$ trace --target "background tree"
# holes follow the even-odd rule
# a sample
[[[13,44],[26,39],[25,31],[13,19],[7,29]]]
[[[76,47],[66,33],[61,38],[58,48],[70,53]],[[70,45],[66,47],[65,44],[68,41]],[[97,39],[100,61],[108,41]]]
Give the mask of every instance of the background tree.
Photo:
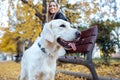
[[[37,8],[37,11],[42,12],[42,7],[41,3],[39,3],[35,5],[34,6],[32,0],[30,0],[26,3],[28,3],[31,5],[26,4],[20,0],[18,0],[16,9],[14,17],[15,15],[16,17],[17,22],[16,20],[15,22],[12,18],[12,15],[10,14],[11,10],[10,12],[11,9],[9,9],[8,14],[9,18],[10,17],[9,21],[10,19],[9,23],[12,27],[9,28],[5,30],[6,32],[3,38],[2,37],[2,42],[0,46],[1,47],[1,51],[7,52],[11,51],[10,52],[14,53],[16,52],[16,41],[13,39],[17,39],[15,38],[19,36],[21,37],[20,39],[21,41],[28,40],[32,38],[32,41],[34,41],[41,31],[42,21],[39,17],[36,16],[36,12],[37,14],[36,10]],[[10,4],[14,3],[11,0]],[[14,5],[12,5],[12,6],[14,10]],[[13,22],[13,20],[14,21],[14,25]],[[14,45],[15,45],[15,46],[11,46]],[[10,6],[11,8],[11,5]]]
[[[96,22],[98,21],[94,21],[90,24],[94,25],[98,25],[98,29],[99,33],[98,38],[96,42],[100,47],[100,48],[103,53],[103,55],[104,63],[109,65],[109,61],[112,54],[117,52],[115,52],[115,48],[116,44],[120,49],[120,41],[118,36],[117,34],[116,38],[112,32],[115,28],[116,26],[120,26],[120,23],[118,22],[108,20],[106,21],[100,21]]]
[[[118,9],[116,2],[116,0],[100,0],[99,5],[99,16],[100,16],[98,20],[95,21],[94,19],[93,22],[90,24],[94,25],[92,24],[97,24],[99,29],[99,35],[97,41],[98,45],[99,43],[100,49],[101,49],[103,53],[104,59],[105,64],[109,64],[109,60],[112,54],[117,52],[115,52],[115,48],[116,44],[120,49],[120,41],[119,37],[120,35],[117,34],[119,34],[120,22],[117,16],[118,16],[117,13],[117,7]],[[118,28],[117,29],[117,30],[114,29]],[[113,33],[114,32],[116,33]],[[116,35],[118,36],[115,36]]]

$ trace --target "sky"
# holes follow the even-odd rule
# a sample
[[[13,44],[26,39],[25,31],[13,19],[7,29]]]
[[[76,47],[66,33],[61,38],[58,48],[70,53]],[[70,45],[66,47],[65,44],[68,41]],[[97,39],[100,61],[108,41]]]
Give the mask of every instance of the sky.
[[[0,19],[0,24],[4,26],[7,27],[8,23],[7,24],[8,19],[7,15],[8,5],[5,5],[9,2],[7,1],[1,2],[0,0],[0,15],[1,21]],[[2,24],[2,23],[3,23],[4,24]]]
[[[74,4],[76,2],[81,1],[79,0],[68,0],[70,4],[71,3]]]

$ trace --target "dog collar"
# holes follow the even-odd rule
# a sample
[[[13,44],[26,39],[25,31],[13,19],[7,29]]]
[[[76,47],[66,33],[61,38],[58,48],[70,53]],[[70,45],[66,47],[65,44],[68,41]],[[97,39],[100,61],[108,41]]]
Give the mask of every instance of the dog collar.
[[[47,53],[45,49],[46,48],[41,48],[41,46],[38,42],[38,45],[41,49],[42,52]]]

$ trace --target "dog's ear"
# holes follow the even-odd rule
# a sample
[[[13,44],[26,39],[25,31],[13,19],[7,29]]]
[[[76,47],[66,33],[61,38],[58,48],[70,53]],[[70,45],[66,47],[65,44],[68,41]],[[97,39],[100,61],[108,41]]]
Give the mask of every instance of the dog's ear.
[[[43,28],[43,30],[44,38],[49,41],[52,42],[54,41],[54,35],[52,29],[52,25],[50,23],[46,23]]]

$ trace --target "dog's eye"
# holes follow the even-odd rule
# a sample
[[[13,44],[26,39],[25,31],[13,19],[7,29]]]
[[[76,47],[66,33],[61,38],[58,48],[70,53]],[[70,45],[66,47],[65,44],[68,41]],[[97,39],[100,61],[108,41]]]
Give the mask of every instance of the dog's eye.
[[[61,27],[67,27],[63,24],[61,25],[59,26]]]

